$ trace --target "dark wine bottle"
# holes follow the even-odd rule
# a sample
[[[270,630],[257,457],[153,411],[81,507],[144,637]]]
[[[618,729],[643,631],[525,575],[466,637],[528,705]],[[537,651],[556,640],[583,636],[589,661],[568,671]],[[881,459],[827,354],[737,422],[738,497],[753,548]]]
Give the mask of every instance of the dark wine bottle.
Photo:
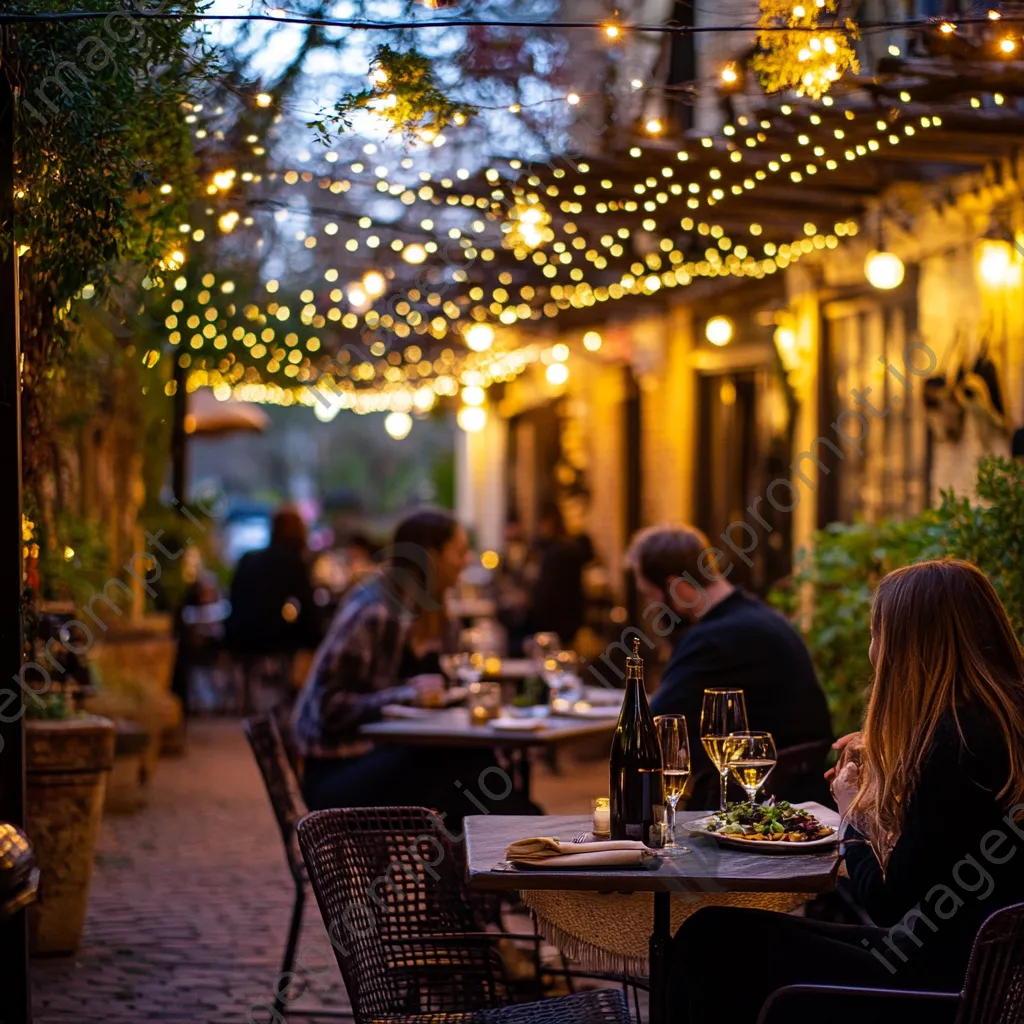
[[[610,828],[612,839],[640,840],[649,845],[651,827],[664,813],[662,759],[659,741],[644,689],[643,663],[639,655],[639,639],[635,637],[633,655],[627,658],[626,688],[621,711],[612,742],[610,757]]]

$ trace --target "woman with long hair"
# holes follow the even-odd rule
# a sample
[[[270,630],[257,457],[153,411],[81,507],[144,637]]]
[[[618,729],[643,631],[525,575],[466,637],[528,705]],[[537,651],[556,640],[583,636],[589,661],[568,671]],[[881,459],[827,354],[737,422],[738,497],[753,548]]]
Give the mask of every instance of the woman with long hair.
[[[456,583],[467,562],[469,544],[466,532],[448,511],[427,507],[409,515],[398,525],[390,545],[377,554],[382,569],[356,586],[338,612],[316,655],[294,711],[293,728],[298,749],[304,758],[303,792],[310,809],[365,806],[423,805],[449,812],[448,822],[459,821],[464,813],[477,813],[462,790],[493,765],[493,758],[472,751],[390,745],[375,747],[358,733],[362,725],[379,720],[385,705],[422,701],[440,693],[444,687],[439,655],[454,648],[453,629],[445,614],[445,592]],[[528,813],[537,809],[513,792],[489,810],[502,813]]]
[[[987,915],[1024,899],[1024,798],[1024,654],[993,585],[978,568],[961,560],[922,562],[893,571],[879,585],[872,607],[870,657],[875,676],[862,734],[845,738],[840,764],[829,775],[843,822],[841,847],[855,896],[877,927],[830,924],[764,911],[705,907],[689,918],[676,936],[672,1020],[695,1023],[728,1019],[739,1024],[753,1024],[770,992],[787,984],[808,983],[960,991],[975,934]]]

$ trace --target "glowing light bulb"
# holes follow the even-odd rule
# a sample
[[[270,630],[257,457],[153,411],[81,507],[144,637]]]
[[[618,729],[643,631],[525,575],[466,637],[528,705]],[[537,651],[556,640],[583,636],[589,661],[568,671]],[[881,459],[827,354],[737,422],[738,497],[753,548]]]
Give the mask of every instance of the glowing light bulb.
[[[735,66],[736,65],[730,64],[724,67],[721,72],[721,80],[726,84],[730,85],[735,84],[738,80],[739,76]]]
[[[1015,40],[1009,37],[1005,37],[1000,43],[1001,52],[1009,54],[1015,51],[1017,45]]]
[[[981,278],[989,285],[1001,285],[1007,282],[1012,261],[1010,244],[999,240],[988,239],[981,243],[978,267]]]
[[[872,286],[881,290],[890,290],[899,286],[903,281],[905,270],[902,260],[895,253],[879,251],[871,251],[865,261],[865,275]]]
[[[567,104],[574,106],[580,104],[580,95],[574,92],[570,92],[566,97]]]
[[[947,35],[952,34],[955,30],[955,26],[950,22],[942,22],[939,27],[941,32]]]
[[[389,436],[396,440],[401,440],[408,436],[413,426],[413,422],[412,418],[408,413],[393,411],[388,414],[385,418],[384,423],[385,430]]]
[[[487,411],[480,406],[463,406],[458,412],[456,417],[458,426],[467,433],[479,432],[485,427],[487,420]]]
[[[652,118],[646,122],[646,129],[649,134],[659,134],[663,129],[663,125],[660,119]]]
[[[614,40],[620,38],[621,32],[619,26],[612,24],[607,24],[604,28],[604,33],[607,38]]]
[[[485,393],[483,388],[478,386],[470,386],[463,388],[461,395],[463,403],[468,406],[483,406],[485,399]]]
[[[367,295],[374,297],[378,297],[385,292],[387,285],[384,275],[377,271],[369,271],[362,277],[362,286]]]
[[[273,97],[269,94],[261,91],[255,98],[257,106],[265,108],[271,105]]]
[[[587,351],[594,352],[599,351],[602,346],[603,341],[599,332],[595,331],[587,331],[583,337],[583,343],[584,347]]]
[[[569,369],[563,362],[553,362],[547,368],[545,374],[547,381],[553,385],[558,386],[563,384],[568,380],[569,374]]]
[[[408,263],[416,265],[421,264],[427,259],[427,252],[425,247],[417,243],[405,247],[402,251],[402,258]]]
[[[495,336],[493,328],[487,323],[475,323],[467,329],[464,336],[467,346],[472,350],[478,352],[487,351],[491,346]]]
[[[705,326],[705,337],[712,344],[719,346],[725,346],[733,337],[733,323],[727,316],[715,316],[708,320]]]

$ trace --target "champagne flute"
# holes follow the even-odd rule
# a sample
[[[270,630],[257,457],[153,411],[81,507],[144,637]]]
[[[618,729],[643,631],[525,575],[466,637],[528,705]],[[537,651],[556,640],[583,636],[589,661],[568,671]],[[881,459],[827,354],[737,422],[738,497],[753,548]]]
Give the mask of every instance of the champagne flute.
[[[732,734],[728,740],[729,767],[734,777],[748,795],[751,805],[755,804],[758,791],[767,780],[777,763],[777,756],[775,743],[771,733],[758,731],[747,731]]]
[[[730,734],[748,731],[744,692],[740,690],[711,688],[704,691],[700,729],[702,744],[708,756],[720,773],[720,812],[727,811],[727,782],[730,769],[728,764]]]
[[[678,853],[690,852],[687,847],[679,845],[676,840],[676,811],[678,803],[683,794],[690,771],[690,758],[686,718],[682,715],[665,715],[654,718],[661,748],[663,767],[663,786],[667,807],[667,848]]]

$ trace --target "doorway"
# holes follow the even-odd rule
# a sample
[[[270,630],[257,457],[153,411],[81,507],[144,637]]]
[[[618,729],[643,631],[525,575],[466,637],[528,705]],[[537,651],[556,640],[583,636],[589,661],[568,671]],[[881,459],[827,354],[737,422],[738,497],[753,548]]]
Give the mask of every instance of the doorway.
[[[792,416],[784,386],[774,369],[759,367],[702,374],[699,380],[699,424],[696,493],[697,522],[712,544],[730,556],[730,581],[761,595],[791,571],[792,515],[776,510],[765,499],[768,487],[776,478],[788,479]],[[748,523],[750,531],[735,527],[730,531],[734,544],[743,554],[732,553],[721,535],[735,522]],[[758,517],[747,510],[754,507]]]

